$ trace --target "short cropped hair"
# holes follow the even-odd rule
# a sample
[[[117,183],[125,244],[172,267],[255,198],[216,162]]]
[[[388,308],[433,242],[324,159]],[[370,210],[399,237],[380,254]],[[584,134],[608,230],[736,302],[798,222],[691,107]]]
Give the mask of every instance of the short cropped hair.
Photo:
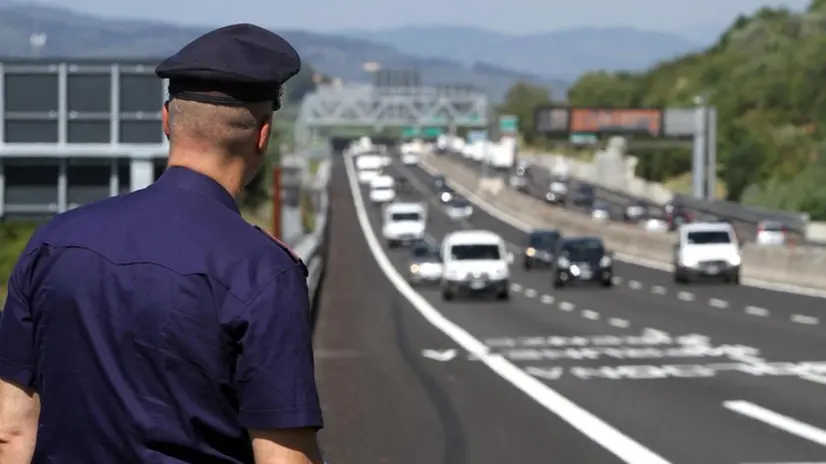
[[[169,104],[170,143],[175,143],[176,139],[192,139],[211,146],[216,150],[229,155],[249,149],[257,140],[258,131],[262,123],[272,116],[272,102],[255,103],[237,107],[213,105],[206,103],[177,99],[172,99]]]

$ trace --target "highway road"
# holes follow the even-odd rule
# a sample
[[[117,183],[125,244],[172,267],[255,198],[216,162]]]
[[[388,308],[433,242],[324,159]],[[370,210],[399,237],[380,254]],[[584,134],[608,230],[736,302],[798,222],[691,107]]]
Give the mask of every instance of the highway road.
[[[443,302],[437,289],[410,288],[398,277],[406,275],[407,251],[386,249],[376,239],[380,219],[375,208],[363,205],[364,191],[351,189],[340,159],[334,174],[331,256],[320,304],[316,339],[317,371],[327,423],[322,440],[331,463],[593,463],[785,463],[826,462],[826,407],[820,396],[826,393],[825,333],[817,312],[824,299],[742,286],[698,285],[676,288],[667,272],[626,263],[616,263],[617,283],[613,289],[577,287],[553,290],[546,271],[524,271],[518,264],[525,231],[478,209],[466,223],[455,223],[439,212],[430,175],[425,170],[394,165],[391,170],[411,178],[412,198],[433,201],[429,233],[438,239],[457,228],[485,228],[503,235],[517,255],[509,302],[467,301]]]

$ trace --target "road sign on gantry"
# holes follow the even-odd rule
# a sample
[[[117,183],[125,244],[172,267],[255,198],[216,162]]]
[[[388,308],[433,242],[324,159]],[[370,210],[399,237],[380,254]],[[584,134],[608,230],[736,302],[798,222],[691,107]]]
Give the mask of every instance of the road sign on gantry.
[[[589,108],[548,106],[538,108],[535,112],[535,127],[536,131],[544,134],[562,136],[572,133],[586,133],[604,135],[630,135],[635,134],[659,137],[663,135],[664,111],[659,108]]]
[[[499,118],[499,128],[500,134],[505,135],[516,135],[518,132],[518,117],[513,115],[501,115]]]

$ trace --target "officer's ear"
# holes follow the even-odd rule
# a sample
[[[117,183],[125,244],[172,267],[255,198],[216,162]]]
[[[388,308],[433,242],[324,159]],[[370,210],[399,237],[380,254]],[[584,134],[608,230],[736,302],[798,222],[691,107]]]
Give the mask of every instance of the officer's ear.
[[[168,141],[170,137],[170,127],[169,106],[169,102],[168,100],[163,104],[162,111],[162,123],[163,131]]]
[[[261,123],[259,129],[258,141],[257,146],[260,153],[264,153],[267,151],[271,133],[273,113],[269,113],[261,118]]]

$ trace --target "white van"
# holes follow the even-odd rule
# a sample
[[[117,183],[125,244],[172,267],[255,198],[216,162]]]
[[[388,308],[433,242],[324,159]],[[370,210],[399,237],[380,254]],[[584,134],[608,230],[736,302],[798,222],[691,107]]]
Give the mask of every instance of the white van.
[[[369,198],[372,203],[381,204],[390,202],[396,199],[395,184],[395,180],[390,175],[380,175],[371,179],[370,184]]]
[[[425,205],[418,203],[411,203],[393,202],[384,207],[383,216],[382,235],[389,248],[393,248],[401,244],[406,245],[424,238],[427,220],[426,216],[427,212]]]
[[[674,255],[674,282],[679,283],[687,283],[693,280],[706,279],[718,279],[736,285],[740,282],[741,253],[740,246],[734,228],[729,223],[691,223],[681,225],[678,229]]]
[[[515,256],[507,251],[505,241],[498,235],[492,232],[483,230],[462,230],[450,233],[444,239],[441,246],[441,255],[443,264],[442,291],[442,299],[451,301],[458,293],[471,294],[491,294],[501,300],[509,299],[510,266]]]
[[[383,155],[375,153],[363,154],[358,156],[355,161],[357,176],[359,183],[369,185],[372,180],[382,174],[382,169],[384,165]]]

